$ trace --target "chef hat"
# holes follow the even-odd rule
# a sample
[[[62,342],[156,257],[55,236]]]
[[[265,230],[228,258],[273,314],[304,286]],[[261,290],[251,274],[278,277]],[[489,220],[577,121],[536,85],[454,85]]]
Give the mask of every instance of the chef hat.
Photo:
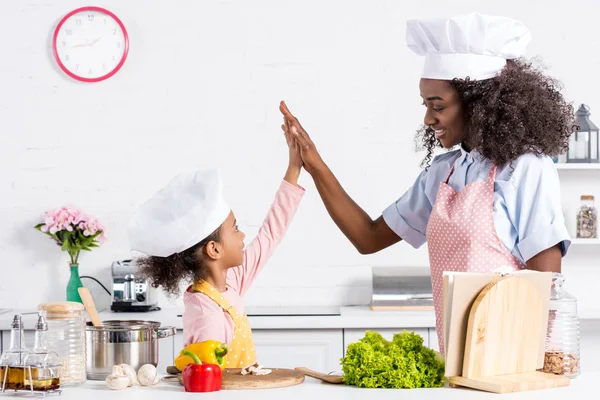
[[[175,177],[162,189],[138,208],[128,225],[128,235],[132,249],[153,256],[166,257],[188,249],[207,237],[223,223],[230,213],[230,209],[222,197],[223,186],[219,171],[215,169],[181,173]]]
[[[474,80],[488,79],[497,76],[505,65],[507,60],[522,57],[531,38],[530,32],[521,22],[508,18],[471,13],[467,15],[447,18],[431,19],[416,19],[407,21],[407,46],[416,53],[425,56],[425,64],[422,74],[423,78],[448,80],[469,77]]]

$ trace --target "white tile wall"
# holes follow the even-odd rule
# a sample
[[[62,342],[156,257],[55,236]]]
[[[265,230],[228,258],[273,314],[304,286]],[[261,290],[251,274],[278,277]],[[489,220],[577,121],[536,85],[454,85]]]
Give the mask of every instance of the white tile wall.
[[[78,84],[58,70],[49,47],[53,30],[62,15],[83,4],[78,0],[0,1],[0,35],[2,42],[0,85],[0,307],[32,307],[43,301],[62,299],[68,275],[67,260],[49,240],[32,228],[48,208],[72,203],[101,218],[108,227],[109,240],[104,247],[81,257],[81,273],[93,275],[109,283],[109,262],[129,256],[125,225],[135,206],[182,168],[197,166],[221,166],[225,177],[227,196],[248,236],[255,234],[283,174],[288,153],[279,128],[278,100],[285,99],[299,117],[348,192],[374,218],[413,183],[421,156],[413,153],[413,133],[423,119],[417,83],[422,62],[404,46],[406,18],[455,14],[473,11],[509,15],[523,20],[534,33],[528,55],[542,55],[551,73],[565,83],[565,95],[577,104],[584,102],[591,106],[592,119],[600,125],[599,91],[600,5],[595,0],[505,2],[453,1],[404,2],[391,0],[353,1],[232,0],[220,1],[98,0],[95,4],[109,8],[123,20],[130,34],[130,55],[122,70],[110,80],[95,84]],[[403,243],[373,256],[360,256],[329,219],[309,178],[303,175],[301,182],[309,191],[286,238],[248,296],[247,304],[256,306],[367,303],[370,297],[369,265],[428,265],[426,248],[415,251]],[[599,309],[594,294],[600,247],[574,247],[564,264],[569,288],[580,298],[582,309]],[[579,194],[586,190],[600,197],[600,172],[561,172],[564,183],[563,200],[568,221],[572,221]],[[100,302],[106,299],[93,289]]]

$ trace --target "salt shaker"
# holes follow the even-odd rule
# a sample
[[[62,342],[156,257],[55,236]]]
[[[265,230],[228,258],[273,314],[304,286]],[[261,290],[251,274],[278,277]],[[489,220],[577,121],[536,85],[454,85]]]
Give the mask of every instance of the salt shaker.
[[[48,330],[46,334],[46,345],[49,351],[57,352],[60,364],[60,386],[66,386],[79,384],[86,381],[86,349],[85,326],[84,308],[83,304],[76,302],[59,302],[57,303],[48,303],[40,304],[38,308],[48,324]]]
[[[580,373],[580,328],[579,319],[577,311],[577,299],[563,289],[564,278],[562,274],[558,273],[552,273],[552,283],[547,332],[545,347],[544,365],[543,370],[545,372],[568,376],[571,378],[577,377]]]

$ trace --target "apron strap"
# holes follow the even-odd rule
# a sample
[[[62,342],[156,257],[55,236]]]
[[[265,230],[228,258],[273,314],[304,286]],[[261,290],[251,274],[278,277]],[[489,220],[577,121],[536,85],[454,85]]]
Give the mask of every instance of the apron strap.
[[[452,174],[454,171],[455,164],[458,159],[459,159],[461,155],[459,152],[459,154],[453,161],[450,169],[448,174],[443,182],[446,184],[448,184],[449,179]]]
[[[486,181],[492,184],[496,183],[495,182],[496,172],[497,168],[495,164],[496,163],[492,163],[490,170],[487,177]]]
[[[495,180],[497,168],[495,164],[496,163],[492,163],[490,170],[486,179],[486,182],[495,183]],[[448,184],[449,179],[452,174],[454,171],[455,164],[458,159],[459,157],[460,159],[460,154],[454,161],[451,166],[451,167],[447,176],[443,182],[446,184]]]
[[[216,303],[226,312],[230,315],[236,324],[239,317],[239,315],[235,309],[223,296],[220,292],[209,283],[203,280],[195,281],[192,287],[194,291],[202,293],[208,297]]]

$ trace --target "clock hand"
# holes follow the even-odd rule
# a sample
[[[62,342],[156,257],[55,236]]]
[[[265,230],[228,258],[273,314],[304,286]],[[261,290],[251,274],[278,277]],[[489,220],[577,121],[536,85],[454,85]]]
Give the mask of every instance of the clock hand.
[[[99,41],[102,37],[102,36],[96,39],[90,43],[90,46],[92,46]]]
[[[84,47],[91,46],[92,44],[92,42],[91,44],[87,38],[83,41],[85,41],[85,43],[78,44],[76,45],[71,46],[73,47]]]

